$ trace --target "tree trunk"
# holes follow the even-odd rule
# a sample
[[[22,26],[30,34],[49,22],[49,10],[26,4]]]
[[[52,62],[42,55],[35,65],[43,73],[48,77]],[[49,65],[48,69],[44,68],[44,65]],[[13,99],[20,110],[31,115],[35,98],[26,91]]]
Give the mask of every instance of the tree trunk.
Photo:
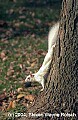
[[[52,61],[51,65],[51,69],[50,69],[47,81],[45,88],[43,92],[39,94],[38,98],[29,109],[28,113],[33,113],[37,114],[40,113],[44,114],[47,113],[56,114],[54,113],[60,114],[60,116],[56,115],[52,118],[52,116],[49,116],[50,114],[47,116],[39,117],[38,116],[38,120],[76,120],[78,115],[78,93],[77,88],[78,82],[77,84],[78,76],[78,15],[78,0],[63,0],[62,5],[61,18],[60,23],[60,27],[58,39],[54,52]],[[63,113],[72,113],[74,114],[70,117],[62,116],[61,114]],[[37,119],[36,117],[28,117],[26,119],[32,120],[32,118],[34,119],[33,120]]]

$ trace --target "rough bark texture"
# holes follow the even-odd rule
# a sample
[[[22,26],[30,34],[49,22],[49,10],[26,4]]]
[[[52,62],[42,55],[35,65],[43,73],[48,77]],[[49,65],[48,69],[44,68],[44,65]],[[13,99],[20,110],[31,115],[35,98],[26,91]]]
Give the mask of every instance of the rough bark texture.
[[[78,82],[77,84],[78,78],[78,0],[63,0],[62,7],[61,15],[60,26],[59,35],[56,47],[55,46],[53,58],[51,65],[51,69],[50,69],[47,81],[44,92],[40,93],[37,100],[36,101],[30,108],[28,112],[33,113],[71,113],[76,113],[76,117],[55,117],[54,118],[50,117],[41,117],[35,118],[34,116],[33,120],[37,119],[40,120],[76,120],[78,115]],[[31,116],[30,118],[25,118],[31,120],[32,120]]]

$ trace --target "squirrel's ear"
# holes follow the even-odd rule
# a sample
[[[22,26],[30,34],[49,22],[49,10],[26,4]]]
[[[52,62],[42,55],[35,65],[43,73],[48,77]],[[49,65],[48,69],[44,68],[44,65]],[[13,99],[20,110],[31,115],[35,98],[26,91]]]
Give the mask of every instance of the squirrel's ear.
[[[34,77],[34,75],[32,74],[29,75],[32,77]]]

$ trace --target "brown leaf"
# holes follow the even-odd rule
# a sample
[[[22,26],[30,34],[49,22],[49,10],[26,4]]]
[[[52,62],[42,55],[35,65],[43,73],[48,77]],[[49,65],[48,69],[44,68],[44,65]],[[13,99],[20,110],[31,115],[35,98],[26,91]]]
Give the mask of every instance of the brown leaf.
[[[31,65],[31,67],[34,67],[36,64],[34,61]]]
[[[44,50],[38,50],[38,54],[41,55],[42,55],[43,51]]]
[[[27,104],[23,102],[22,105],[26,107],[27,107]]]
[[[30,65],[30,63],[27,59],[27,64]]]
[[[25,99],[30,101],[34,101],[35,97],[32,95],[28,95],[24,97]]]
[[[5,56],[5,52],[2,51],[0,55],[1,60],[2,59],[5,58],[6,54]]]
[[[21,65],[20,63],[19,66],[22,70],[23,66],[22,63]]]
[[[15,99],[12,103],[12,108],[15,108],[16,107],[16,103]]]
[[[26,95],[22,94],[19,94],[17,97],[17,99],[20,99],[24,97]]]
[[[2,59],[4,61],[6,61],[8,57],[7,56]]]
[[[13,14],[14,12],[13,8],[12,10],[11,8],[9,11],[9,14]]]
[[[7,98],[7,97],[5,93],[1,93],[3,94],[0,94],[0,101],[2,101]]]
[[[33,25],[26,23],[25,22],[25,26],[31,28],[33,28]]]
[[[18,17],[21,19],[25,19],[27,17],[23,15]]]
[[[14,70],[10,70],[7,72],[7,76],[10,76],[14,74]]]
[[[17,0],[14,0],[12,1],[16,3]]]
[[[20,22],[18,22],[14,24],[15,27],[19,27],[20,26]]]
[[[14,100],[15,101],[10,101],[9,106],[8,104],[7,110],[11,110],[9,109],[17,107],[16,106],[16,101]]]
[[[32,34],[31,37],[34,38],[35,36],[35,34]]]
[[[2,111],[5,111],[7,107],[7,104],[4,102],[2,102]]]
[[[24,88],[18,88],[17,91],[18,93],[24,90],[22,89]]]
[[[8,106],[7,109],[8,110],[12,108],[12,101],[11,100]]]
[[[41,20],[39,19],[34,20],[37,22],[35,23],[41,24]]]

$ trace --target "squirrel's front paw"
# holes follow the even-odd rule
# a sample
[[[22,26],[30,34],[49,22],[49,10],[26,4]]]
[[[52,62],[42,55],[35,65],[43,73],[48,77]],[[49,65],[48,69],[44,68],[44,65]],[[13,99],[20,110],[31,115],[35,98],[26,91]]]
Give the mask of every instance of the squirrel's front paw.
[[[25,82],[31,81],[31,77],[32,79],[31,75],[28,75],[25,80]]]
[[[44,89],[43,88],[39,91],[42,92],[43,92]]]

